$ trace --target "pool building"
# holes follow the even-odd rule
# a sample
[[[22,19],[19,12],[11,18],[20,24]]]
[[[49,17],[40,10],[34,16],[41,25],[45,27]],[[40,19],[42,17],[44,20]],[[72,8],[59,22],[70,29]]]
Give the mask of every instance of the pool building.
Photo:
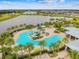
[[[79,51],[79,29],[74,27],[67,27],[64,29],[68,31],[65,32],[66,34],[69,38],[69,42],[66,44],[68,48],[69,47],[71,49],[78,51]]]

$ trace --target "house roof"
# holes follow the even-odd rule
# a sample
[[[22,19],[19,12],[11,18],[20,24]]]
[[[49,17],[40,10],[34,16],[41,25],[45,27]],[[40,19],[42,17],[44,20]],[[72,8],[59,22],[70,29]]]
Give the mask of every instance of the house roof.
[[[75,40],[73,41],[72,41],[66,44],[67,46],[73,50],[79,51],[79,40]]]
[[[65,30],[67,30],[65,33],[75,37],[78,38],[79,38],[79,29],[74,27],[65,27]]]

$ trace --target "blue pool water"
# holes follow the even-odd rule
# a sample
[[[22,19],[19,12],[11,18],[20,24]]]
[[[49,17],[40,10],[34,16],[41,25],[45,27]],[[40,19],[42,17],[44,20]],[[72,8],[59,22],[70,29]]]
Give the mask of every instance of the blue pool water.
[[[21,33],[16,41],[16,44],[19,45],[25,45],[29,43],[33,44],[35,46],[39,46],[39,41],[34,40],[29,37],[29,36],[34,33],[31,32],[25,32]],[[46,46],[45,47],[47,48],[52,44],[60,40],[62,38],[60,36],[56,35],[52,35],[52,36],[44,39],[45,43],[46,41]]]

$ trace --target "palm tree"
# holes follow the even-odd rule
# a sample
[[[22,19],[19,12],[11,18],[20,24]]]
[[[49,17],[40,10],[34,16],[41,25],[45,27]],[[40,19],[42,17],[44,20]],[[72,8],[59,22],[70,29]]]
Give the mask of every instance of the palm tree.
[[[36,26],[29,24],[31,25],[27,25],[26,24],[25,29],[31,29],[35,27]]]
[[[10,46],[12,46],[14,43],[14,41],[12,37],[8,37],[10,38],[6,38],[5,41],[5,45]]]
[[[29,55],[29,59],[31,56],[31,49],[32,51],[34,47],[33,44],[29,43],[25,45],[27,46],[25,48]]]
[[[8,45],[9,44],[10,45],[9,48],[11,48],[11,45],[14,44],[12,43],[13,41],[10,38],[11,37],[11,34],[8,32],[3,33],[0,35],[0,44],[2,48],[1,48],[1,51],[2,51],[2,59],[5,59],[5,50],[8,50],[4,48],[7,48],[4,45]],[[10,39],[10,40],[9,40]],[[8,46],[7,46],[8,47]]]
[[[73,50],[69,49],[69,54],[71,59],[77,59],[76,56],[78,52]]]
[[[23,56],[23,52],[24,46],[22,45],[20,45],[18,46],[21,52],[22,57]]]
[[[55,51],[54,50],[53,44],[52,44],[49,46],[50,52],[53,52],[53,55]]]
[[[40,48],[41,49],[40,52],[40,59],[41,57],[42,51],[44,51],[44,47],[46,44],[44,40],[39,42]]]
[[[5,55],[4,48],[4,39],[0,38],[0,42],[1,48],[2,55],[2,59],[5,59]]]
[[[63,29],[64,26],[64,22],[60,21],[55,21],[54,23],[53,21],[53,25],[58,31],[63,32],[64,31],[64,27]]]
[[[47,27],[49,27],[50,23],[49,22],[45,22],[44,25]]]
[[[14,30],[16,28],[13,26],[12,25],[11,30]]]
[[[70,58],[73,59],[79,59],[79,52],[74,50],[69,49],[68,51],[69,53]]]
[[[20,49],[20,47],[19,46],[15,46],[13,49],[13,53],[16,55],[16,59],[18,59],[18,52]]]
[[[4,48],[5,40],[6,36],[9,36],[5,34],[7,33],[2,33],[0,36],[0,42],[2,55],[2,59],[5,59],[5,53]]]
[[[63,38],[62,42],[67,43],[68,43],[68,38],[66,37],[64,38]]]
[[[5,54],[6,53],[8,54],[6,55],[11,55],[13,51],[12,52],[12,47],[4,47]]]
[[[23,27],[25,25],[21,24],[20,23],[19,27]]]
[[[58,52],[59,50],[60,42],[60,41],[53,44],[50,45],[49,48],[53,53],[54,54]]]
[[[18,27],[18,25],[16,25],[15,28],[16,30]]]
[[[41,29],[41,25],[39,24],[37,24],[37,29]]]
[[[7,31],[10,31],[11,29],[12,28],[7,28]]]
[[[1,48],[2,52],[2,59],[5,59],[7,55],[12,55],[12,48],[10,47],[6,47],[4,46]]]
[[[44,51],[44,47],[46,44],[47,43],[43,40],[39,42],[39,44],[42,50]]]

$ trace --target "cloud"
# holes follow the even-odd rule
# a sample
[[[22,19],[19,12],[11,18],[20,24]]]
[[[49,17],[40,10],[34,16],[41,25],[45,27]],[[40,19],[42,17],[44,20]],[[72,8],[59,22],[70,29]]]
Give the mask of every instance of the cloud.
[[[60,2],[64,2],[66,0],[60,0]]]
[[[19,2],[13,1],[15,2],[9,1],[4,1],[0,2],[0,9],[79,9],[78,7],[79,7],[79,6],[73,5],[75,4],[64,4],[65,0],[38,0],[38,1],[31,3],[33,2],[29,3],[23,2]],[[60,2],[61,2],[63,3],[57,4]],[[36,0],[32,0],[34,1]],[[74,6],[74,7],[73,8],[73,6]],[[59,1],[59,2],[58,2],[58,1]]]

